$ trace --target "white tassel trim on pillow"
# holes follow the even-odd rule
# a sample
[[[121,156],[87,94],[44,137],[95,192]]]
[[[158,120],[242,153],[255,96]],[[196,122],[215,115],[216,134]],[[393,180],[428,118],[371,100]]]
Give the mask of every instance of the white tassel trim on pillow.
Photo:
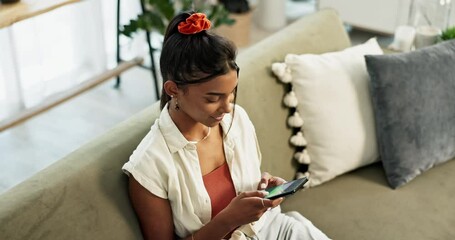
[[[284,83],[289,83],[292,81],[292,77],[291,72],[290,70],[285,63],[273,63],[272,66],[272,72]]]
[[[271,68],[272,72],[276,75],[279,80],[284,83],[292,83],[292,76],[290,68],[288,67],[286,63],[273,63]],[[304,121],[296,110],[293,115],[288,117],[287,122],[289,127],[296,128],[300,128],[304,126]],[[294,91],[292,90],[283,97],[283,102],[286,107],[292,108],[296,108],[298,104],[298,100],[296,96]],[[302,147],[307,145],[307,140],[303,137],[303,133],[300,130],[298,133],[290,138],[290,143],[296,147]],[[305,148],[303,151],[294,154],[294,158],[301,164],[310,164],[311,160]],[[309,178],[309,172],[301,173],[303,172],[297,172],[296,175],[297,178],[301,178],[305,176]]]
[[[289,126],[295,128],[299,128],[303,126],[304,122],[304,121],[300,116],[300,115],[296,110],[293,115],[288,117],[288,121],[287,121]]]
[[[285,106],[292,108],[297,107],[298,103],[298,100],[294,92],[292,91],[291,91],[285,95],[283,101]]]
[[[306,140],[303,136],[302,132],[299,131],[296,135],[292,136],[290,139],[291,144],[292,144],[297,147],[307,146],[305,145],[307,145],[307,141]]]
[[[301,172],[297,172],[296,174],[296,178],[299,179],[305,177],[307,177],[309,179],[310,177],[310,173],[308,172],[303,173]]]
[[[311,159],[306,149],[302,150],[304,151],[298,152],[297,151],[294,155],[294,158],[301,164],[309,164],[311,163]]]

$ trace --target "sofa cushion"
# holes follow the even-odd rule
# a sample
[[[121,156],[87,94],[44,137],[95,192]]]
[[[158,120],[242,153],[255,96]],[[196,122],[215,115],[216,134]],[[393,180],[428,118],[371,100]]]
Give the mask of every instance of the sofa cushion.
[[[286,199],[281,205],[283,211],[297,211],[310,220],[330,238],[337,240],[394,240],[439,239],[443,240],[455,239],[455,181],[455,161],[449,161],[432,169],[402,188],[394,190],[389,187],[382,165],[378,162],[356,170],[338,177],[322,185],[313,188],[305,189]]]
[[[306,143],[306,149],[309,160],[308,172],[310,176],[310,186],[316,186],[346,172],[371,163],[378,159],[378,155],[372,107],[368,87],[369,77],[365,67],[364,54],[382,54],[382,50],[374,37],[365,43],[340,51],[321,54],[288,54],[285,59],[286,70],[280,70],[285,75],[289,72],[293,91],[297,99],[296,110],[304,121],[301,130],[303,138],[299,141]],[[296,134],[290,141],[298,146],[299,142]],[[279,77],[287,77],[279,73],[276,64],[273,68]],[[285,97],[286,104],[292,103],[288,96]],[[296,154],[297,159],[305,154],[305,149],[300,156]]]
[[[450,41],[412,52],[379,56],[366,56],[367,67],[372,80],[371,89],[375,114],[380,155],[390,184],[394,188],[399,187],[413,179],[420,174],[436,165],[455,157],[455,66],[455,41]]]

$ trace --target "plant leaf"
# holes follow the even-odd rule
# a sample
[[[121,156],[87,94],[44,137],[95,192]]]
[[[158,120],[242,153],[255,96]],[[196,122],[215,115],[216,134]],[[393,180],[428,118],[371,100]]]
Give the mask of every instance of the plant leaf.
[[[449,28],[443,31],[441,35],[441,39],[445,41],[447,40],[454,39],[455,39],[455,26],[450,28]]]
[[[215,28],[219,26],[224,24],[228,25],[232,25],[237,21],[234,19],[230,18],[230,14],[227,10],[223,5],[215,5],[214,7],[213,5],[211,12],[208,16],[208,18],[212,21]]]
[[[156,7],[156,11],[162,14],[168,21],[172,19],[173,18],[175,14],[173,2],[168,0],[155,0],[153,5],[152,3],[152,5]]]
[[[122,27],[120,31],[123,35],[130,37],[136,32],[140,30],[146,30],[150,31],[155,30],[163,34],[169,22],[178,12],[183,11],[193,10],[206,13],[208,17],[212,22],[213,27],[217,27],[224,24],[231,25],[235,23],[234,19],[230,18],[229,13],[226,9],[223,4],[209,5],[211,4],[198,4],[201,9],[192,9],[194,0],[143,0],[146,4],[145,11],[134,19],[130,20],[130,22]],[[176,6],[181,6],[183,9],[176,9]],[[180,5],[175,2],[179,1]]]
[[[180,11],[184,11],[193,10],[193,0],[181,0],[182,5],[182,9],[180,9]]]

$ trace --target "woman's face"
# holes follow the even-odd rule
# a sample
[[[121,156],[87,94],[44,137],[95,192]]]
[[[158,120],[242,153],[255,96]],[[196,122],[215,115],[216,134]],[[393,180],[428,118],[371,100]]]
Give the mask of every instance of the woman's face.
[[[190,119],[185,119],[185,121],[192,120],[211,127],[215,126],[221,122],[225,114],[229,113],[233,110],[234,93],[238,84],[237,71],[233,70],[228,73],[217,77],[207,82],[195,85],[188,85],[185,90],[181,89],[179,92],[178,100],[180,111]]]

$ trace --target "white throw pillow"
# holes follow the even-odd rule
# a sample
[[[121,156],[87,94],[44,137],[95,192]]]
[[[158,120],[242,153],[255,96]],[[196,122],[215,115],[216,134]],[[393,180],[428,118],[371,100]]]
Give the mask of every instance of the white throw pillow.
[[[378,160],[378,153],[373,112],[369,89],[369,76],[366,69],[364,55],[375,55],[383,53],[374,37],[363,44],[357,45],[338,52],[333,52],[321,54],[306,54],[300,55],[288,54],[285,59],[285,69],[277,70],[276,65],[273,71],[286,82],[291,79],[292,88],[297,100],[296,110],[304,121],[301,130],[304,138],[302,142],[306,144],[305,151],[300,154],[296,154],[296,158],[310,155],[305,161],[309,162],[308,171],[310,178],[310,186],[315,186],[334,178],[339,175],[374,162]],[[297,134],[291,142],[299,142],[297,137],[302,137],[302,134]],[[291,102],[288,98],[284,100]]]

